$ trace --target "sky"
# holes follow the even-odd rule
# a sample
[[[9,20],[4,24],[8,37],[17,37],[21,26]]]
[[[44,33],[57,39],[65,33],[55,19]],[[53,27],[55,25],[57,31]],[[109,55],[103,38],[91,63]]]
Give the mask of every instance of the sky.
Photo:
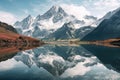
[[[16,21],[20,21],[26,17],[26,16],[31,15],[34,17],[35,17],[40,14],[41,15],[51,8],[54,5],[61,6],[66,12],[70,14],[74,14],[76,17],[80,18],[85,15],[92,15],[96,17],[100,18],[106,14],[108,12],[116,9],[120,7],[120,0],[0,0],[0,21],[5,22],[11,25],[15,23]]]

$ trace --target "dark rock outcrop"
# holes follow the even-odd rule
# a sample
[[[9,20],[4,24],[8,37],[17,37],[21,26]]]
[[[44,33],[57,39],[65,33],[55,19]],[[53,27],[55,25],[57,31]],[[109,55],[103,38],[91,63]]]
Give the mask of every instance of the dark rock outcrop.
[[[5,28],[7,30],[17,33],[16,29],[12,27],[12,26],[2,22],[0,22],[0,27]]]

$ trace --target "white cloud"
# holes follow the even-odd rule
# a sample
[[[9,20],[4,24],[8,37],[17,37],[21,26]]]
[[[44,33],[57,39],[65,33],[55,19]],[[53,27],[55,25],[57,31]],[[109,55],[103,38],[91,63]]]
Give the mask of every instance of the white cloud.
[[[94,3],[94,5],[99,7],[100,8],[105,7],[109,7],[114,8],[118,7],[120,3],[119,4],[119,0],[101,0],[99,1]]]
[[[81,19],[86,15],[90,15],[90,12],[83,6],[79,6],[72,4],[61,4],[60,6],[68,13],[72,15],[74,15],[78,18]]]
[[[3,22],[7,23],[11,25],[14,24],[14,23],[17,19],[14,15],[8,12],[0,11],[0,21]]]
[[[94,0],[90,2],[85,1],[87,2],[84,2],[83,6],[84,4],[89,10],[92,14],[98,17],[100,17],[104,16],[107,12],[112,11],[118,8],[119,6],[120,8],[120,0]]]

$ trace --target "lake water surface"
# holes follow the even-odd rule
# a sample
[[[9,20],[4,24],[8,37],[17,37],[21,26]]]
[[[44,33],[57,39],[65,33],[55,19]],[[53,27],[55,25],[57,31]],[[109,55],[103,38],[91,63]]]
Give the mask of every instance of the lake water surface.
[[[114,48],[102,46],[90,45],[71,46],[67,46],[51,45],[45,45],[43,46],[29,50],[24,51],[16,53],[11,53],[7,52],[11,55],[5,55],[1,53],[0,56],[0,80],[120,80],[120,48]]]

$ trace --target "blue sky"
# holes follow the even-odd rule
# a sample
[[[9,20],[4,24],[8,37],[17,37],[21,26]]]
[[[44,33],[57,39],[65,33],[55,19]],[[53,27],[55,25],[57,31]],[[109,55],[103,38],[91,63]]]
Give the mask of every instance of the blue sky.
[[[38,14],[42,14],[48,10],[48,9],[54,5],[58,5],[63,7],[67,13],[73,14],[79,17],[81,17],[81,15],[85,14],[89,15],[93,15],[97,17],[101,17],[107,13],[109,11],[111,11],[119,7],[120,7],[120,0],[0,0],[0,21],[6,22],[10,24],[12,24],[17,20],[21,20],[26,17],[26,16],[30,14],[31,15],[34,17],[38,15]]]

